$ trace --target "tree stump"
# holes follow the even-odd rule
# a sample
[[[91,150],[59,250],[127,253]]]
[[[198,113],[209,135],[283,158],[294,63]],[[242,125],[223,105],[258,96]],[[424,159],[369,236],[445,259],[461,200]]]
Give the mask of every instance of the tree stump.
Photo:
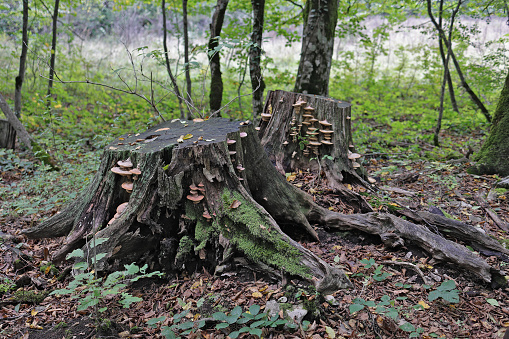
[[[221,270],[230,263],[234,253],[240,253],[269,273],[293,275],[314,282],[319,291],[331,291],[350,286],[349,280],[342,270],[331,266],[288,236],[319,239],[305,216],[314,209],[311,198],[287,183],[267,159],[252,125],[214,117],[206,121],[177,121],[163,123],[143,133],[125,135],[117,139],[105,149],[100,167],[89,187],[72,203],[61,212],[38,226],[24,233],[31,238],[67,236],[63,247],[53,255],[53,260],[62,260],[66,254],[77,248],[86,247],[92,236],[109,239],[97,249],[108,254],[101,262],[101,269],[111,270],[132,262],[148,263],[152,269],[162,269],[168,272],[177,272],[183,269],[193,271],[203,267],[209,270]]]
[[[370,187],[356,171],[363,175],[362,168],[357,159],[362,156],[355,152],[351,132],[351,105],[331,98],[276,90],[268,92],[266,103],[258,128],[261,143],[275,167],[282,173],[289,172],[296,172],[303,169],[309,169],[326,178],[328,186],[335,190],[342,200],[351,205],[361,212],[368,212],[373,211],[368,203],[360,196],[345,187],[343,183],[356,183]]]

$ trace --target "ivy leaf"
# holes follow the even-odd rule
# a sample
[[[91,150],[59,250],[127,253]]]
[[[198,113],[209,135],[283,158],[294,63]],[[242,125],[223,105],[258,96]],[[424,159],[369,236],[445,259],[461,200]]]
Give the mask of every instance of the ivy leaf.
[[[358,304],[352,304],[349,306],[349,310],[351,314],[352,314],[361,310],[364,308],[364,305]]]
[[[495,299],[486,299],[486,300],[490,305],[497,306],[498,308],[499,304],[498,301]]]
[[[398,327],[406,332],[414,332],[415,330],[415,326],[410,323],[407,322]]]

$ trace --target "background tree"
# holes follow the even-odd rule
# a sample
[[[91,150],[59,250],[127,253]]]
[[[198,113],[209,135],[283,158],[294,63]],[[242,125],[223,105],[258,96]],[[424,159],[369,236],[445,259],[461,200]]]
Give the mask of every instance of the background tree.
[[[252,44],[249,50],[249,65],[251,81],[251,84],[254,91],[252,97],[253,117],[262,112],[264,103],[263,100],[263,96],[265,88],[265,83],[262,76],[261,66],[262,48],[261,49],[263,34],[265,4],[265,0],[251,0],[253,20],[253,30],[251,36],[251,40]]]
[[[188,0],[182,0],[183,14],[183,24],[184,46],[184,61],[185,65],[186,91],[186,99],[189,104],[193,105],[192,96],[192,83],[190,71],[189,46],[188,18]]]
[[[507,74],[504,86],[501,92],[497,107],[493,117],[492,126],[488,137],[484,143],[480,151],[475,155],[474,159],[477,164],[470,171],[480,174],[493,174],[497,173],[503,176],[509,176],[509,73]]]
[[[58,26],[58,15],[60,0],[55,0],[53,13],[52,18],[52,36],[51,49],[50,60],[48,81],[47,96],[47,102],[46,106],[49,111],[51,104],[51,96],[54,77],[55,70],[56,52],[57,38],[58,30],[57,32]]]
[[[223,92],[223,84],[220,63],[219,40],[225,16],[226,10],[229,0],[218,0],[213,14],[210,29],[211,33],[208,45],[208,54],[210,67],[211,77],[209,100],[210,102],[210,113],[220,116],[219,111],[221,107]]]
[[[329,79],[334,45],[335,30],[338,17],[338,0],[307,0],[304,11],[304,24],[301,54],[294,92],[314,94],[328,96]]]

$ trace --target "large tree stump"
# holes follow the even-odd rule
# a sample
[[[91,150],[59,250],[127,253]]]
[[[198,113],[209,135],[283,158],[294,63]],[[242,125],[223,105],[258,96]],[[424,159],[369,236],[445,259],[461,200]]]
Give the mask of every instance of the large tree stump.
[[[305,217],[314,207],[309,197],[287,183],[267,159],[252,125],[215,118],[203,122],[185,121],[166,122],[140,134],[123,135],[105,149],[100,168],[93,181],[80,197],[61,212],[33,229],[26,231],[26,235],[33,238],[67,236],[63,247],[53,255],[54,260],[60,260],[72,250],[85,246],[92,236],[109,239],[98,249],[109,254],[102,262],[102,269],[114,269],[123,264],[134,262],[148,263],[152,268],[173,272],[184,269],[192,271],[204,267],[209,270],[220,269],[229,263],[233,253],[240,253],[269,272],[276,273],[281,272],[313,281],[319,291],[331,291],[350,286],[349,280],[342,270],[332,267],[285,234],[318,240],[318,236]]]
[[[318,177],[323,173],[328,186],[335,190],[342,200],[363,212],[373,211],[364,199],[345,187],[343,183],[355,183],[370,187],[356,171],[363,175],[362,168],[356,160],[361,156],[355,152],[351,132],[351,105],[331,98],[276,90],[268,92],[266,103],[259,127],[259,134],[262,144],[276,168],[282,173],[308,169],[316,172]]]
[[[411,218],[424,225],[415,224],[389,214],[379,213],[345,215],[330,211],[314,203],[312,197],[288,183],[268,159],[252,125],[215,118],[204,122],[192,121],[166,122],[140,134],[121,136],[105,149],[100,167],[93,180],[77,199],[62,211],[41,224],[24,232],[30,238],[67,236],[60,251],[53,254],[53,260],[62,260],[66,254],[77,248],[83,248],[87,254],[88,243],[93,237],[109,239],[96,250],[107,254],[98,267],[104,270],[113,270],[132,262],[149,264],[152,269],[162,269],[168,272],[193,271],[203,268],[219,272],[228,267],[236,254],[241,254],[269,274],[285,274],[297,276],[312,282],[320,292],[328,293],[352,285],[343,271],[328,264],[296,242],[296,238],[318,240],[317,234],[310,223],[319,224],[332,231],[353,229],[378,235],[387,247],[401,247],[410,244],[420,247],[436,259],[454,264],[468,271],[484,281],[499,286],[505,284],[504,274],[465,247],[434,232],[438,229],[471,245],[487,255],[496,255],[503,260],[508,260],[509,251],[483,233],[471,226],[423,213],[407,214]]]

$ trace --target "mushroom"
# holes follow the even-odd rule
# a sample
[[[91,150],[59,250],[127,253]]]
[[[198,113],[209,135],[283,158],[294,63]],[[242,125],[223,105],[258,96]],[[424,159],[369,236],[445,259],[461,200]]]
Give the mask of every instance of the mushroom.
[[[229,155],[232,156],[236,154],[236,151],[229,151]]]
[[[271,114],[267,113],[261,113],[261,115],[262,121],[267,122],[269,122],[272,116]]]
[[[329,127],[333,125],[326,120],[323,120],[318,122],[323,126],[324,126],[324,130],[326,128],[331,128]]]
[[[362,166],[360,164],[354,161],[352,161],[353,168],[359,168]]]
[[[128,206],[128,202],[126,202],[121,204],[117,207],[116,212],[119,214],[123,213],[123,212],[126,208]]]
[[[123,169],[129,169],[133,167],[133,165],[130,159],[131,158],[127,158],[127,159],[122,161],[122,160],[117,162],[118,166]]]
[[[226,141],[228,145],[232,145],[236,143],[236,140],[230,139],[227,138],[227,141]]]
[[[349,152],[348,157],[350,160],[354,160],[360,158],[361,156],[361,155],[357,153],[353,153]]]
[[[237,168],[238,171],[242,171],[245,170],[244,166],[243,168],[241,164],[238,164],[236,168]]]
[[[202,216],[209,221],[213,218],[212,217],[207,210],[205,210]]]
[[[129,176],[131,175],[130,171],[123,169],[119,167],[114,167],[110,169],[113,173],[118,174],[122,176]]]
[[[128,192],[126,193],[131,193],[133,189],[133,182],[125,182],[120,186],[123,188]]]
[[[330,141],[325,139],[321,141],[321,144],[324,145],[332,145],[334,144]]]
[[[295,114],[298,115],[301,113],[301,109],[307,102],[303,100],[301,96],[299,96],[298,100],[292,105],[295,109]]]
[[[247,137],[247,133],[245,132],[240,132],[240,137],[243,138]]]
[[[187,199],[191,201],[195,204],[198,204],[204,197],[203,195],[193,194],[187,196]]]
[[[289,142],[285,140],[283,143],[284,146],[288,145]]]
[[[137,180],[137,178],[140,174],[141,176],[141,171],[137,168],[135,168],[128,171],[132,174],[133,174],[133,180]]]

